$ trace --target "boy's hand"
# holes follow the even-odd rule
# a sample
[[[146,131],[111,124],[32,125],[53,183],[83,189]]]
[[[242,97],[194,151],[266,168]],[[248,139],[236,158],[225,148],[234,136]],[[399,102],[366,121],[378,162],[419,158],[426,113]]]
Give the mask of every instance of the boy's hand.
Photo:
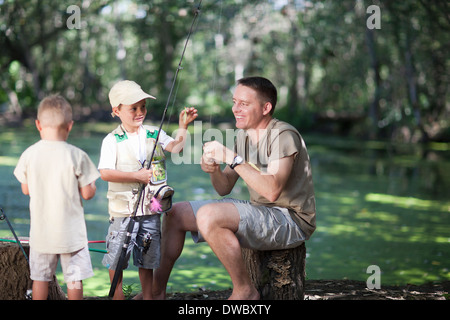
[[[197,118],[198,114],[197,115],[197,110],[193,107],[186,107],[180,112],[179,119],[179,129],[176,137],[174,141],[172,141],[166,146],[165,150],[169,152],[176,153],[181,152],[184,146],[186,140],[187,130],[188,125]]]
[[[85,186],[80,188],[80,193],[83,199],[88,200],[92,199],[95,195],[96,191],[96,187],[95,182],[94,180],[93,182]]]
[[[191,108],[185,107],[180,113],[179,120],[179,124],[180,128],[184,128],[185,129],[188,127],[189,123],[193,122],[197,117],[198,116],[197,111],[198,110],[193,107],[189,107]]]
[[[153,173],[152,169],[149,169],[143,168],[136,172],[136,177],[137,182],[144,184],[149,184]]]

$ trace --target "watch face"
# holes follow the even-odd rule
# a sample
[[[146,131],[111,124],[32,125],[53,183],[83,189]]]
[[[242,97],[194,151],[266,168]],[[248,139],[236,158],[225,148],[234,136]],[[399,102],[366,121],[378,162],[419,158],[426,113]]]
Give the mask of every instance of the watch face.
[[[233,169],[234,169],[234,167],[240,164],[242,164],[243,160],[243,158],[239,156],[236,156],[233,160],[233,161],[230,167]]]

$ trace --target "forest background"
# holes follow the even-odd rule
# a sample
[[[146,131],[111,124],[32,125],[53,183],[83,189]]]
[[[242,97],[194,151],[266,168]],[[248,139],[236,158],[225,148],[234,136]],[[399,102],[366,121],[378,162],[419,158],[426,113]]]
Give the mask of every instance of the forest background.
[[[195,34],[187,50],[176,95],[178,105],[196,105],[202,117],[215,122],[232,118],[230,89],[239,77],[251,75],[262,75],[272,80],[279,89],[278,118],[287,119],[305,132],[311,130],[345,134],[371,139],[380,138],[411,142],[449,140],[448,64],[450,17],[449,3],[444,0],[371,1],[361,0],[326,1],[280,0],[262,1],[203,1],[200,18],[195,27]],[[81,120],[108,120],[110,111],[107,96],[109,88],[119,79],[133,79],[158,99],[152,104],[151,117],[157,119],[161,116],[196,4],[194,0],[117,1],[105,0],[98,1],[0,0],[0,112],[2,123],[12,123],[34,115],[38,101],[50,92],[60,92],[74,105],[76,117]]]

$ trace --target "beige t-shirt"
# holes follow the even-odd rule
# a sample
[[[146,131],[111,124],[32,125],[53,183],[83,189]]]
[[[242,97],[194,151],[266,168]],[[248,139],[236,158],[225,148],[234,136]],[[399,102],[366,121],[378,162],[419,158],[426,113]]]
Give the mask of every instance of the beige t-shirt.
[[[84,151],[64,141],[57,141],[41,140],[31,146],[23,152],[13,173],[20,182],[28,185],[30,196],[30,247],[37,252],[58,254],[74,252],[83,248],[87,245],[87,234],[83,208],[79,188],[86,186],[100,177],[98,170]]]
[[[259,168],[262,173],[267,172],[267,167],[270,162],[275,160],[294,155],[294,162],[292,171],[284,189],[281,193],[279,197],[275,202],[271,202],[248,186],[250,197],[250,201],[254,204],[272,207],[276,206],[286,208],[288,208],[294,221],[300,226],[308,240],[316,228],[315,217],[315,199],[310,161],[306,146],[301,136],[295,128],[287,123],[280,121],[276,119],[272,119],[265,132],[256,145],[253,145],[245,130],[240,130],[237,135],[236,142],[236,150],[237,154],[243,157],[246,162],[251,162]]]

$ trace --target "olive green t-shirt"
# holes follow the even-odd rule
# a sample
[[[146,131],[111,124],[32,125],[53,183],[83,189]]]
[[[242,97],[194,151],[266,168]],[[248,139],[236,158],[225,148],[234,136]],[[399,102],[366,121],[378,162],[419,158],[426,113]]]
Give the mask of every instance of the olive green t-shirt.
[[[236,150],[237,154],[243,157],[245,161],[253,164],[264,174],[267,170],[269,162],[294,155],[294,162],[290,177],[287,182],[285,187],[276,201],[272,202],[260,195],[249,186],[247,184],[250,194],[250,200],[252,204],[273,207],[275,206],[289,209],[291,216],[304,233],[307,240],[314,231],[316,227],[315,218],[315,199],[310,161],[306,146],[300,134],[294,127],[287,123],[276,119],[272,119],[259,141],[254,146],[246,131],[242,130],[238,132],[236,139]]]

